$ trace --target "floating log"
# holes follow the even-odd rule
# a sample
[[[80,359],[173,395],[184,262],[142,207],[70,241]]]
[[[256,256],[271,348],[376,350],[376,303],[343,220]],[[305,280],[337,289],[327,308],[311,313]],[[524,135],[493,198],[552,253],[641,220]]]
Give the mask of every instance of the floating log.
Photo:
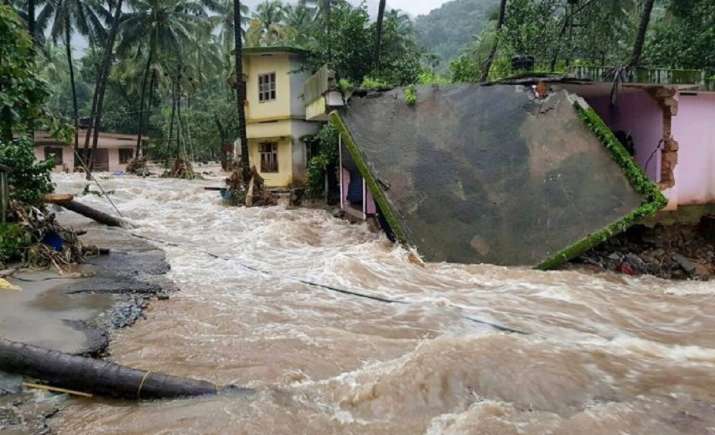
[[[73,200],[65,203],[57,204],[69,210],[96,221],[97,222],[112,227],[123,227],[123,221],[110,215]]]
[[[128,368],[106,361],[75,356],[30,345],[15,342],[0,338],[0,370],[41,380],[52,387],[65,389],[100,396],[133,400],[152,399],[170,399],[217,394],[220,388],[210,382],[182,378],[146,371]]]

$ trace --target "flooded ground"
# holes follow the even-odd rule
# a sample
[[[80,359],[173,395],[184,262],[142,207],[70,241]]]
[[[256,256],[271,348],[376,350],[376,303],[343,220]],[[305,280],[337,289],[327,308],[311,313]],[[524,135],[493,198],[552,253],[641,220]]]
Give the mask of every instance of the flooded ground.
[[[116,335],[110,349],[114,361],[135,367],[258,389],[255,397],[223,397],[139,404],[108,401],[76,401],[53,423],[56,432],[68,434],[91,433],[154,434],[245,433],[306,434],[321,433],[414,434],[715,434],[715,284],[703,282],[670,282],[657,279],[561,272],[547,273],[502,267],[432,264],[422,267],[409,261],[409,254],[361,225],[350,225],[319,210],[223,208],[215,192],[205,192],[203,186],[219,184],[219,180],[189,181],[120,177],[103,182],[124,214],[136,225],[135,234],[161,242],[172,268],[170,276],[182,290],[167,301],[156,301],[147,312],[147,319]],[[301,280],[398,301],[390,304],[304,284]],[[59,192],[78,192],[85,186],[80,177],[58,176]],[[528,334],[501,332],[474,320],[499,324]],[[83,200],[109,210],[102,198],[85,196]]]

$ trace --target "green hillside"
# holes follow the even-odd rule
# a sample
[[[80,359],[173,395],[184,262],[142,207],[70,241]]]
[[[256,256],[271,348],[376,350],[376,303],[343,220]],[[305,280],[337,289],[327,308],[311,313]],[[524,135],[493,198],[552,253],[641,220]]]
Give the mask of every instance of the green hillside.
[[[421,45],[440,57],[442,67],[446,66],[460,51],[467,44],[479,33],[487,22],[491,13],[495,12],[498,6],[498,0],[453,0],[442,5],[439,9],[435,9],[427,15],[416,17],[416,27],[418,39]]]

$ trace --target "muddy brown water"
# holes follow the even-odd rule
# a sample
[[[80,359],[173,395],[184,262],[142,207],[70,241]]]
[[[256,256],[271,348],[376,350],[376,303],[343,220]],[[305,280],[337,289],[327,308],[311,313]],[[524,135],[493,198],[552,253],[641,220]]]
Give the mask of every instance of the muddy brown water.
[[[256,388],[255,397],[230,396],[161,402],[74,401],[53,424],[58,433],[145,434],[345,434],[715,434],[715,284],[565,272],[544,273],[530,270],[476,265],[429,264],[422,268],[409,260],[409,253],[359,225],[349,225],[320,210],[272,208],[224,208],[214,192],[204,192],[203,186],[218,184],[218,180],[188,181],[119,177],[102,181],[141,236],[172,243],[163,245],[172,268],[170,276],[183,290],[167,301],[154,302],[145,320],[116,334],[110,349],[114,361],[139,368]],[[298,283],[300,279],[407,302],[388,304],[332,292]],[[59,191],[76,193],[85,185],[78,176],[58,176]],[[503,333],[466,319],[472,317],[522,330],[529,335]],[[100,197],[82,199],[109,211]]]

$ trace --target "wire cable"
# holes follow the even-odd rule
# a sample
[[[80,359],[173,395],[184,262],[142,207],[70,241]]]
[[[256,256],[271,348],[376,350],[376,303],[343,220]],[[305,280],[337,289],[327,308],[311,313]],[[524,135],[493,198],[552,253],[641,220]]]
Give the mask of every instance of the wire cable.
[[[236,263],[240,266],[250,271],[285,280],[300,283],[304,285],[325,290],[332,292],[361,298],[388,304],[402,304],[407,305],[414,304],[413,302],[380,296],[371,295],[351,290],[344,289],[303,279],[283,276],[251,266],[233,257],[229,257],[221,256],[205,250],[199,249],[203,254],[213,258]],[[530,335],[530,333],[499,324],[468,316],[461,316],[465,319],[471,322],[491,327],[501,332],[523,335]],[[144,236],[129,231],[130,235],[136,238],[173,247],[188,247],[183,245],[173,242],[169,242]]]

